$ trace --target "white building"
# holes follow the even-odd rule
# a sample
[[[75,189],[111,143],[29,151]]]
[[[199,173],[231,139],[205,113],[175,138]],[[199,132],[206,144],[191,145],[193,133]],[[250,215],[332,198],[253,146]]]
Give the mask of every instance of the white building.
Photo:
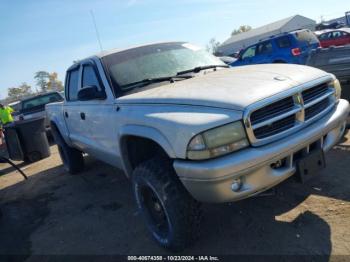
[[[300,15],[294,15],[296,16],[289,17],[264,26],[253,29],[247,32],[242,33],[232,36],[220,45],[218,49],[218,53],[227,56],[239,51],[244,48],[258,42],[260,40],[275,35],[282,33],[287,32],[293,31],[299,29],[306,29],[315,30],[316,21]]]

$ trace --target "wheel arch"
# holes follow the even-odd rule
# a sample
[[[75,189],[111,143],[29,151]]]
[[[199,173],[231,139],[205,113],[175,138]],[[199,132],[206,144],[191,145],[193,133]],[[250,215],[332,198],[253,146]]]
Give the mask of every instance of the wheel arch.
[[[52,134],[53,134],[53,136],[55,131],[59,137],[67,144],[70,145],[70,141],[64,136],[65,133],[61,129],[59,123],[58,125],[54,119],[51,119],[50,122],[50,126]],[[56,142],[57,144],[57,141]]]
[[[283,64],[287,63],[285,60],[281,59],[276,59],[272,62],[275,63],[285,63]]]
[[[166,137],[158,130],[154,128],[145,126],[133,125],[129,125],[121,128],[119,132],[119,137],[120,153],[123,166],[125,173],[129,178],[133,170],[138,163],[147,159],[152,156],[155,151],[160,152],[170,159],[176,158],[176,155],[170,143]],[[139,150],[135,154],[135,146],[140,146]]]

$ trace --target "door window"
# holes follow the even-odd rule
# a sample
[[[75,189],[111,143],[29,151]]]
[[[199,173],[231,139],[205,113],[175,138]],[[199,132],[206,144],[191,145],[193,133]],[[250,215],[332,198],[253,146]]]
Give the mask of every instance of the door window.
[[[350,36],[350,34],[346,33],[347,32],[342,32],[342,37],[345,37]]]
[[[79,68],[77,69],[75,69],[68,72],[69,76],[68,85],[68,100],[71,101],[76,101],[77,99],[78,88],[79,72]]]
[[[321,34],[319,37],[320,40],[328,40],[329,39],[329,35],[331,34],[327,33],[323,33],[325,34]]]
[[[272,45],[270,41],[269,41],[262,43],[258,45],[257,50],[257,54],[259,55],[268,54],[272,53],[273,49],[272,51]]]
[[[91,65],[85,65],[83,66],[82,81],[82,86],[83,88],[87,86],[95,86],[99,89],[97,90],[101,90],[101,88],[95,71],[93,66]]]
[[[339,31],[334,31],[333,34],[333,38],[337,39],[338,38],[342,37],[342,33]]]
[[[283,36],[285,37],[281,37],[277,39],[277,44],[279,48],[287,48],[291,47],[291,43],[288,36]]]
[[[253,46],[249,48],[243,53],[242,58],[243,59],[245,59],[250,58],[255,56],[256,52],[256,46]]]

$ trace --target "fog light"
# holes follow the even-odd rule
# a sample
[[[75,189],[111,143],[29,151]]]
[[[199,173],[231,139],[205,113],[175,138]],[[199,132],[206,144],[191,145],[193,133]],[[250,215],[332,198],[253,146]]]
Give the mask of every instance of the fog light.
[[[241,178],[238,178],[234,179],[231,185],[231,187],[232,191],[237,192],[241,189],[242,185],[242,180]]]

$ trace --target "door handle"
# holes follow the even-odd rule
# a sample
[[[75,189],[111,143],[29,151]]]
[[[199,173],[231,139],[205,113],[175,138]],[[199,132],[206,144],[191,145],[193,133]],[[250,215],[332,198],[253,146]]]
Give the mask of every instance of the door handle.
[[[67,119],[69,116],[67,112],[65,110],[64,114]]]
[[[81,119],[84,120],[85,120],[86,117],[84,112],[81,112],[80,115]]]

